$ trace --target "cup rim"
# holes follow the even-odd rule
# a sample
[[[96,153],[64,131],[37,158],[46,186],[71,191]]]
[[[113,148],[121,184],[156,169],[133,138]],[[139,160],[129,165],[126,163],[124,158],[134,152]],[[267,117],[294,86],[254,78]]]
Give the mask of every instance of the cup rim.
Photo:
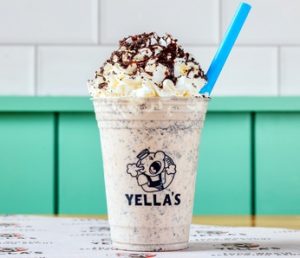
[[[110,101],[127,102],[135,102],[133,101],[142,102],[146,101],[149,102],[169,102],[173,101],[188,102],[198,102],[196,101],[203,102],[209,102],[211,99],[211,97],[204,96],[184,97],[173,96],[167,97],[130,97],[108,96],[102,96],[98,97],[91,97],[90,99],[93,101]]]

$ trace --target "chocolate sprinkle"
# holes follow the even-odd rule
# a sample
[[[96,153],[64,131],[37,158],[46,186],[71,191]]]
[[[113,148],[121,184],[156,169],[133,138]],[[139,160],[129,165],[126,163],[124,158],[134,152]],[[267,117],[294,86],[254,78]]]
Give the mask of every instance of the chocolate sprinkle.
[[[104,83],[100,83],[98,87],[100,89],[106,88],[108,86],[107,83],[103,82]]]
[[[198,78],[200,77],[207,80],[206,76],[200,66],[190,54],[185,52],[182,48],[172,36],[168,34],[161,37],[152,31],[151,33],[145,33],[126,37],[119,42],[119,49],[113,52],[104,65],[108,63],[113,65],[117,63],[125,69],[132,65],[136,65],[136,69],[134,70],[132,75],[135,75],[140,72],[144,72],[152,76],[152,72],[146,72],[145,68],[149,59],[154,60],[156,65],[161,64],[167,68],[165,75],[165,79],[170,79],[176,85],[177,78],[174,74],[174,60],[177,58],[183,58],[186,64],[190,61],[199,67],[196,74],[194,74],[194,78]],[[103,68],[101,67],[94,77],[103,76]],[[103,88],[108,85],[105,83],[101,83],[98,88]],[[147,54],[141,54],[141,50],[147,50]],[[188,74],[192,71],[193,70],[189,70]]]

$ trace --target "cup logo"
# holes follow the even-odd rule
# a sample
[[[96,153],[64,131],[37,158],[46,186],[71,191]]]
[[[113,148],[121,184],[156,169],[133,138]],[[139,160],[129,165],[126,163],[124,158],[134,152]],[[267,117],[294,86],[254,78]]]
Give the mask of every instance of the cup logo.
[[[137,159],[135,163],[127,164],[127,173],[136,179],[139,186],[146,192],[158,192],[163,190],[167,188],[172,182],[175,176],[176,172],[176,166],[174,162],[171,157],[164,152],[160,150],[152,153],[149,149],[144,149],[137,155]]]

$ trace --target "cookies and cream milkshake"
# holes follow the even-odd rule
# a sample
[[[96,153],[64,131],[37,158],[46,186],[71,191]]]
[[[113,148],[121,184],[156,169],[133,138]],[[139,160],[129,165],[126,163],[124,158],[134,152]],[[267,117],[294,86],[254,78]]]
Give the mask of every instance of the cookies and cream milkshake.
[[[198,158],[198,149],[200,138],[200,134],[206,114],[208,98],[198,93],[206,82],[206,77],[200,66],[190,54],[184,51],[177,41],[168,34],[161,37],[154,33],[130,36],[121,40],[119,47],[96,73],[94,79],[88,82],[89,91],[93,99],[96,116],[100,131],[105,178],[108,213],[113,246],[120,249],[142,251],[164,251],[182,249],[188,247],[189,229],[191,223]]]

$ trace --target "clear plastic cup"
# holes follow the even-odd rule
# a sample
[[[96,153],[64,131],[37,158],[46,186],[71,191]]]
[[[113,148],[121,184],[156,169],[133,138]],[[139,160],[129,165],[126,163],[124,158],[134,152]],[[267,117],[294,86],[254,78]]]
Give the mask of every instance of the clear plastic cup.
[[[201,130],[204,122],[209,99],[200,97],[193,98],[101,98],[93,99],[96,116],[100,133],[104,166],[105,182],[109,222],[111,230],[112,243],[115,248],[127,250],[142,251],[167,251],[188,248],[189,230],[191,224],[198,159],[198,151]]]

